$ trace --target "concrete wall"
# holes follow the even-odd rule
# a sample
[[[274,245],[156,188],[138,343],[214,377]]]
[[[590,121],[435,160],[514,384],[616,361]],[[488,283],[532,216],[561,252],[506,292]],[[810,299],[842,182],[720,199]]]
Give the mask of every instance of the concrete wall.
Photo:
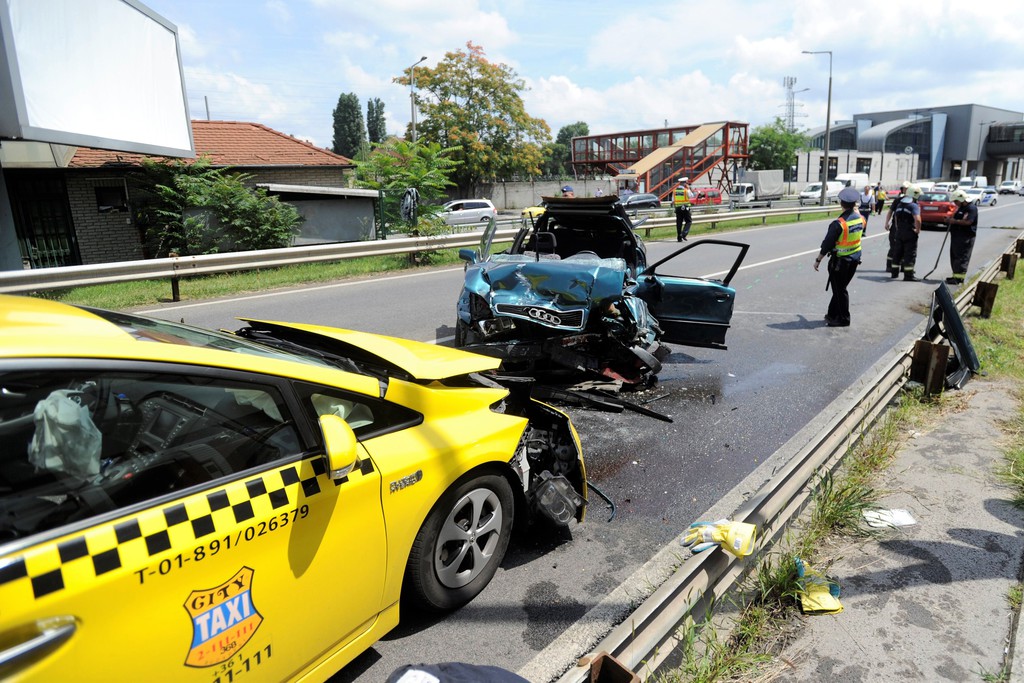
[[[880,181],[885,189],[897,189],[904,180],[915,180],[918,163],[918,155],[875,152],[860,152],[853,150],[830,150],[829,157],[837,158],[838,164],[837,173],[857,173],[857,160],[863,158],[871,158],[871,170],[869,177],[872,183]],[[820,161],[823,154],[822,150],[804,150],[798,154],[798,159],[796,181],[797,191],[802,190],[808,183],[820,181]]]
[[[525,207],[539,205],[543,196],[560,196],[562,187],[566,185],[573,186],[576,197],[594,197],[598,188],[607,196],[614,194],[616,190],[614,181],[610,178],[603,179],[548,181],[532,181],[496,183],[489,188],[489,194],[485,191],[484,198],[489,198],[500,211],[504,210],[517,211]]]

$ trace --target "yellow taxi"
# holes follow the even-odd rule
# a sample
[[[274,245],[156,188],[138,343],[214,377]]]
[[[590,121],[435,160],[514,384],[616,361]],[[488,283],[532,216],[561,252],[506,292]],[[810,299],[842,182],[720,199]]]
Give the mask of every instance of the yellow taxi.
[[[137,315],[74,307],[40,299],[0,296],[0,679],[13,681],[162,680],[232,683],[239,681],[324,680],[398,624],[400,604],[445,611],[464,605],[484,589],[504,557],[514,519],[536,516],[561,525],[584,519],[586,482],[578,436],[566,415],[531,398],[529,385],[496,376],[497,359],[385,336],[312,325],[249,320],[235,333],[213,332]]]

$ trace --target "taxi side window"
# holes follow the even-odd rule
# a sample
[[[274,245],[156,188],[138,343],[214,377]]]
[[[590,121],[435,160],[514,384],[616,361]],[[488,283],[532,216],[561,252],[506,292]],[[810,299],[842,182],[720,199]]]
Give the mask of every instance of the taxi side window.
[[[0,544],[166,495],[298,454],[303,450],[295,424],[276,387],[202,376],[101,371],[27,371],[0,373]]]
[[[296,388],[308,410],[311,418],[315,419],[327,414],[334,414],[344,418],[359,439],[369,438],[420,424],[422,420],[422,415],[405,407],[394,404],[384,400],[348,392],[334,388],[300,383],[296,383]]]

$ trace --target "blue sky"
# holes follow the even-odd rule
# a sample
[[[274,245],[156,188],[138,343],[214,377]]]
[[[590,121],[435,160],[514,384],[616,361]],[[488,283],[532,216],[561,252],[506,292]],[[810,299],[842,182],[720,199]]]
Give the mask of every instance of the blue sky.
[[[829,55],[804,55],[803,50],[832,50],[832,119],[841,120],[863,112],[974,103],[1024,112],[1024,1],[1000,0],[974,6],[963,0],[905,4],[882,0],[842,3],[835,0],[752,0],[616,2],[481,0],[141,0],[146,5],[178,26],[191,117],[212,119],[255,121],[327,148],[332,144],[332,112],[341,93],[355,92],[363,103],[374,96],[384,101],[388,133],[402,134],[410,118],[409,90],[391,81],[422,56],[430,67],[470,41],[482,47],[489,59],[509,65],[529,86],[523,94],[528,113],[546,120],[554,136],[561,126],[581,120],[600,133],[727,120],[764,124],[785,113],[785,76],[796,78],[797,122],[802,129],[824,126],[829,74]]]

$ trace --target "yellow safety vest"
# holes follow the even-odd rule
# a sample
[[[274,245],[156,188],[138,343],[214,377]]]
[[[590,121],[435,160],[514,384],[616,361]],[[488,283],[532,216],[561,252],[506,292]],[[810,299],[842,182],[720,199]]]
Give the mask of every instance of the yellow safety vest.
[[[864,220],[859,214],[856,218],[852,218],[848,221],[841,217],[838,220],[842,228],[842,232],[836,244],[836,253],[838,257],[849,256],[861,251],[861,240],[864,227]]]
[[[673,206],[690,205],[691,203],[691,195],[689,187],[679,186],[675,189],[673,196]]]

